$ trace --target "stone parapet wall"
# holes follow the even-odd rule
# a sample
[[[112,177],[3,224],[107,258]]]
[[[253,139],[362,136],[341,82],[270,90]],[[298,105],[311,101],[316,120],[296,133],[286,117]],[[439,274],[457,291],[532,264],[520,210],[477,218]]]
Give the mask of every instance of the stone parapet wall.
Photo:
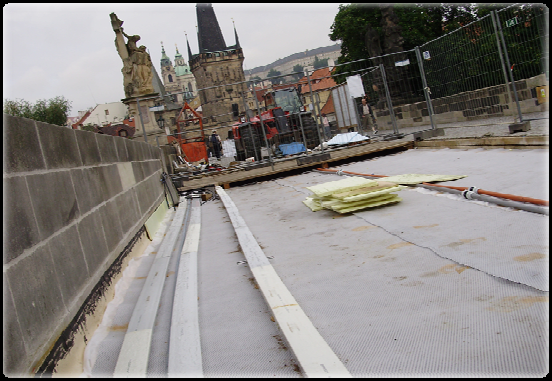
[[[508,102],[509,97],[506,85],[504,84],[449,96],[432,100],[435,123],[448,123],[468,121],[502,116],[517,115],[517,108],[514,98],[513,87],[510,83],[510,92],[512,99]],[[548,85],[547,77],[543,74],[538,76],[515,82],[516,88],[522,113],[540,112],[548,110],[548,103],[538,104],[536,96],[533,90],[535,87]],[[398,128],[426,125],[430,124],[427,102],[423,101],[411,104],[397,106],[393,108]],[[383,130],[392,129],[392,125],[389,110],[385,109],[376,109],[376,114],[378,121],[378,127]]]
[[[30,375],[35,371],[111,264],[142,229],[144,222],[163,201],[163,188],[160,179],[162,168],[159,149],[146,143],[57,126],[3,114],[3,173],[4,211],[3,215],[4,323],[4,375]]]

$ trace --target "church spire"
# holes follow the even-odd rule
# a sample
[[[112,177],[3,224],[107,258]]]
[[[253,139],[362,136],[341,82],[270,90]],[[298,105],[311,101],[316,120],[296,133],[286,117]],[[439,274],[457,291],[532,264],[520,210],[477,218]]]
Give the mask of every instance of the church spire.
[[[191,66],[191,63],[190,63],[192,59],[192,54],[189,43],[187,36],[187,33],[185,33],[186,37],[187,45],[188,54],[189,58],[188,56],[188,61],[190,64]]]
[[[162,56],[160,62],[161,60],[161,67],[170,66],[171,64],[171,62],[169,58],[166,54],[164,48],[163,43],[161,40],[162,52]]]
[[[240,45],[237,33],[235,26],[235,24],[233,19],[232,17],[233,27],[234,25],[235,39],[235,46],[236,48],[240,48]]]
[[[212,5],[211,3],[203,4],[198,3],[196,6],[197,19],[198,23],[198,37],[200,49],[200,53],[220,51],[226,50],[227,47],[225,42]]]

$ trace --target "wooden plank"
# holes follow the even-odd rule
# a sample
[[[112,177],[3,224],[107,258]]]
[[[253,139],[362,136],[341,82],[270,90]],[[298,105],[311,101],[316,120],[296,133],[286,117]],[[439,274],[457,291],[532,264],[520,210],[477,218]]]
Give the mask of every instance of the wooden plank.
[[[318,163],[307,163],[302,165],[298,165],[297,158],[291,158],[287,160],[274,162],[274,170],[270,165],[260,168],[254,168],[249,170],[221,171],[212,175],[183,182],[183,186],[178,188],[180,192],[212,185],[230,184],[234,182],[248,180],[263,176],[275,174],[301,168],[310,167]],[[327,163],[344,159],[397,148],[402,147],[410,147],[414,145],[411,140],[406,142],[379,142],[364,144],[326,152],[330,153],[330,159],[325,158],[324,160],[320,161],[320,165]]]
[[[216,190],[227,210],[233,225],[241,247],[257,283],[279,326],[295,356],[303,372],[306,377],[352,377],[346,368],[314,326],[275,271],[239,213],[237,208],[231,199],[221,187],[217,186]]]
[[[189,377],[203,377],[198,308],[198,286],[197,259],[201,225],[201,206],[194,206],[191,211],[191,215],[184,245],[181,252],[175,289],[170,331],[168,370],[168,376],[172,378]]]

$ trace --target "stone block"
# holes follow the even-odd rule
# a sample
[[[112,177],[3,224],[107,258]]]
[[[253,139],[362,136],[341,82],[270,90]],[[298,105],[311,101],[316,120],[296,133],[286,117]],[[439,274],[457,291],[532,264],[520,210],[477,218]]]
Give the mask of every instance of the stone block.
[[[72,168],[82,166],[82,161],[74,130],[65,127],[57,126],[41,122],[36,122],[38,132],[45,161],[48,169],[67,168]]]
[[[44,174],[31,175],[27,176],[27,182],[30,196],[33,201],[34,211],[42,241],[58,230],[64,227],[80,216],[80,212],[74,189],[71,180],[71,174],[67,171],[60,172],[52,172]]]
[[[123,190],[123,187],[118,166],[118,164],[114,164],[110,165],[97,167],[99,175],[100,192],[104,195],[103,200],[108,200],[115,196]]]
[[[3,365],[4,375],[9,378],[24,377],[23,373],[27,356],[27,352],[21,336],[22,329],[17,318],[15,307],[7,281],[4,276],[3,299],[3,340],[4,338]]]
[[[94,134],[97,144],[101,159],[101,163],[105,164],[109,163],[113,163],[119,161],[117,151],[115,144],[115,137],[108,135],[98,134]]]
[[[444,136],[444,129],[440,128],[430,130],[415,132],[413,135],[415,141],[419,141],[433,137],[440,136]]]
[[[35,121],[30,119],[11,116],[3,113],[3,128],[4,140],[3,147],[4,151],[3,156],[3,173],[22,172],[45,169],[46,165],[42,155],[40,144],[37,135],[37,131]]]
[[[4,205],[3,253],[3,263],[5,264],[17,257],[25,250],[40,242],[40,235],[33,211],[31,199],[28,191],[25,177],[13,177],[3,179]]]
[[[518,132],[523,132],[527,131],[531,129],[530,123],[529,121],[525,121],[525,122],[510,124],[509,126],[509,130],[510,134]]]
[[[97,212],[94,212],[85,217],[77,224],[77,228],[81,243],[85,261],[86,261],[90,274],[94,274],[98,270],[109,254],[105,237],[102,227],[101,215]]]
[[[84,258],[84,254],[80,243],[80,239],[76,225],[72,225],[67,229],[54,237],[48,242],[49,249],[53,260],[60,290],[66,306],[70,306],[73,300],[77,297],[82,286],[86,283],[85,280],[89,278],[90,274]]]
[[[138,205],[140,209],[140,215],[144,215],[151,207],[159,195],[163,195],[163,185],[160,180],[160,176],[155,176],[155,175],[148,178],[143,182],[138,184],[135,188],[137,197]]]
[[[101,224],[103,228],[104,233],[109,253],[115,249],[122,238],[123,234],[120,222],[119,217],[115,203],[111,200],[101,207],[99,209],[97,212],[100,216]]]
[[[89,168],[79,168],[69,171],[75,190],[77,200],[81,214],[85,214],[86,213],[107,199],[100,186],[100,175],[101,167],[91,167]]]
[[[145,155],[144,154],[145,149],[144,145],[147,144],[147,143],[126,139],[125,142],[129,156],[129,161],[142,161]]]
[[[159,160],[154,160],[156,161],[151,161],[145,162],[145,164],[143,168],[144,172],[144,178],[148,177],[157,171],[163,170],[161,161]]]
[[[113,137],[117,152],[119,162],[123,162],[130,161],[130,157],[127,150],[126,142],[127,138],[119,137]]]
[[[95,135],[99,134],[90,131],[74,130],[83,165],[87,166],[92,165],[96,165],[101,163],[101,158],[96,139]]]
[[[66,307],[62,297],[55,266],[48,245],[42,245],[34,250],[30,255],[23,258],[5,271],[5,278],[14,300],[14,310],[17,315],[21,329],[21,338],[29,352],[35,355],[37,349],[49,340],[53,329],[59,320],[66,312]]]
[[[119,177],[122,187],[122,191],[125,191],[135,185],[137,181],[135,178],[135,173],[133,169],[133,165],[140,162],[126,162],[122,163],[118,163],[117,168]]]
[[[137,222],[141,216],[139,212],[139,208],[137,202],[135,189],[129,189],[129,190],[117,196],[113,201],[118,213],[121,226],[123,234],[124,236]]]
[[[142,181],[145,177],[145,171],[144,167],[147,166],[147,162],[141,162],[132,162],[132,169],[136,183]]]

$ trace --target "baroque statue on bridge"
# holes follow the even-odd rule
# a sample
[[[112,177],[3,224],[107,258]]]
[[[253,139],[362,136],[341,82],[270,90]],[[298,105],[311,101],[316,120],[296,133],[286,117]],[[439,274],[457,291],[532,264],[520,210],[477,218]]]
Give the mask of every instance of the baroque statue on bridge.
[[[116,35],[115,44],[118,52],[123,62],[123,66],[122,71],[124,79],[124,89],[126,98],[135,97],[155,93],[152,82],[153,77],[152,70],[152,64],[150,56],[146,51],[146,47],[142,45],[138,47],[137,44],[141,37],[137,35],[128,35],[124,32],[122,27],[123,21],[119,20],[115,13],[111,13],[110,16],[113,29]],[[125,36],[129,42],[125,43]]]

